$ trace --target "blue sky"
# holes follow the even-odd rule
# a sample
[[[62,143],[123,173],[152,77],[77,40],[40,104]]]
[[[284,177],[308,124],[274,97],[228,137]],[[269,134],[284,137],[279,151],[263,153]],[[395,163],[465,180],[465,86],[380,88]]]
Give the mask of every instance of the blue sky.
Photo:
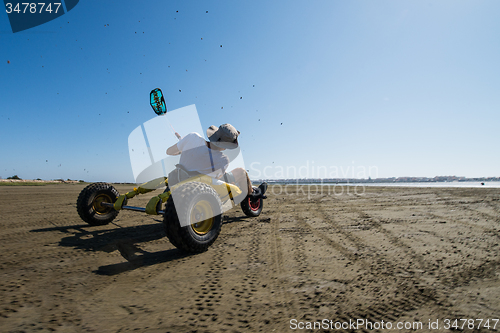
[[[16,174],[25,179],[82,179],[88,181],[126,182],[134,180],[128,154],[127,137],[136,127],[155,116],[148,102],[150,89],[162,87],[169,110],[195,104],[203,127],[231,123],[241,132],[240,141],[246,166],[253,179],[265,174],[272,179],[302,168],[303,176],[312,176],[321,168],[329,174],[380,177],[453,175],[470,177],[500,176],[499,132],[500,116],[500,20],[500,1],[489,1],[145,1],[82,1],[70,12],[43,25],[13,35],[6,13],[0,13],[0,176],[4,178]]]

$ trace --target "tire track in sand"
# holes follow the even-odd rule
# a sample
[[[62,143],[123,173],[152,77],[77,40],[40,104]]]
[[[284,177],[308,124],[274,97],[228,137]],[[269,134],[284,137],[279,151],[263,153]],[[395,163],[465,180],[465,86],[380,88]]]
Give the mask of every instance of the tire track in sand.
[[[296,238],[292,238],[292,246],[284,248],[285,235],[282,231],[290,228],[283,228],[282,224],[286,222],[290,222],[283,213],[277,212],[271,218],[271,231],[267,237],[269,244],[269,255],[272,259],[273,265],[271,274],[273,275],[272,279],[273,289],[277,291],[273,296],[276,308],[278,309],[274,316],[274,320],[278,325],[279,329],[283,329],[280,322],[285,318],[293,318],[304,310],[304,301],[298,300],[298,305],[293,290],[295,286],[289,276],[302,275],[307,268],[305,260],[300,260],[303,256],[301,244]],[[294,256],[294,260],[299,263],[302,262],[298,269],[292,269],[285,261],[285,250],[288,254],[293,249],[298,249]],[[286,258],[289,259],[288,255]]]
[[[266,331],[272,324],[274,319],[283,315],[282,311],[274,309],[276,305],[273,299],[276,290],[273,286],[273,278],[269,276],[269,270],[268,263],[262,260],[264,254],[268,249],[261,244],[268,239],[262,237],[264,229],[270,229],[270,223],[259,223],[254,218],[251,223],[247,225],[241,221],[228,226],[229,230],[225,230],[216,243],[204,255],[209,258],[209,262],[205,261],[207,267],[203,272],[204,276],[198,288],[194,288],[192,297],[187,300],[188,305],[183,310],[185,314],[182,319],[189,324],[190,329],[212,332]],[[237,229],[236,233],[230,232]]]
[[[331,219],[325,211],[321,203],[317,203],[314,208],[319,214],[322,223],[328,223],[335,233],[333,240],[331,234],[325,233],[326,227],[315,228],[315,221],[310,222],[305,220],[301,223],[303,227],[309,228],[314,235],[356,264],[361,267],[358,277],[349,283],[351,296],[371,296],[374,301],[366,305],[361,302],[354,304],[351,311],[337,310],[336,315],[340,320],[348,320],[353,317],[373,321],[394,321],[405,316],[409,312],[417,310],[422,307],[431,305],[445,316],[449,313],[443,310],[442,304],[448,302],[437,290],[414,274],[410,274],[401,268],[410,260],[420,269],[428,266],[420,258],[379,223],[372,221],[370,226],[383,234],[391,244],[404,254],[395,261],[393,257],[389,257],[373,246],[364,243],[352,233],[341,227]],[[317,297],[311,300],[311,305],[319,302],[324,304],[335,300],[332,294],[320,293]],[[380,281],[384,281],[383,286],[389,293],[383,296],[380,292]],[[369,216],[357,210],[367,219]],[[351,299],[351,303],[357,302]]]

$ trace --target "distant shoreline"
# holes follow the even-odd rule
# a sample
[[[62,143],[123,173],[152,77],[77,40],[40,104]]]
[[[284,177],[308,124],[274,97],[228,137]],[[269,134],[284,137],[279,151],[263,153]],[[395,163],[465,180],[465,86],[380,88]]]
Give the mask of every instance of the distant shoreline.
[[[0,186],[21,186],[26,185],[24,186],[32,185],[39,186],[43,185],[56,184],[75,184],[82,183],[81,181],[71,180],[44,180],[36,179],[38,180],[17,179],[0,179]]]
[[[271,185],[307,185],[312,186],[316,185],[323,186],[383,186],[422,187],[491,187],[500,188],[500,180],[488,178],[489,179],[472,179],[449,181],[398,181],[355,179],[324,180],[320,179],[288,179],[272,180],[266,179],[252,180],[252,184],[259,184],[264,181]],[[57,184],[87,184],[92,182],[72,180],[64,180],[60,179],[56,180],[26,179],[0,179],[0,186],[44,185]],[[109,182],[113,184],[136,185],[138,183],[117,182]]]
[[[260,182],[264,181],[270,184],[272,183],[289,184],[354,184],[358,183],[369,184],[374,184],[381,183],[386,184],[409,183],[457,183],[480,182],[500,182],[500,177],[465,178],[457,179],[445,179],[449,177],[424,178],[408,177],[402,178],[388,178],[366,179],[350,178],[334,179],[308,178],[286,179],[262,179],[252,180],[252,182]]]
[[[360,186],[361,187],[432,187],[436,188],[440,187],[455,188],[500,188],[500,181],[477,181],[433,182],[401,182],[403,181],[395,182],[363,182],[359,181],[351,182],[343,181],[345,182],[330,182],[284,181],[266,181],[269,185],[284,186],[324,186],[341,187],[345,186],[354,187]],[[254,182],[252,183],[256,184],[259,182]]]

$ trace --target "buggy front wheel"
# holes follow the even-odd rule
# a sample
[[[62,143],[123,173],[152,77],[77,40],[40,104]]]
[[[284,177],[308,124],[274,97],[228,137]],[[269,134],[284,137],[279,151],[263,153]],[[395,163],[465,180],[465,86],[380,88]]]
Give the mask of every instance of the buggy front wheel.
[[[264,202],[263,198],[252,198],[251,196],[247,196],[241,203],[240,205],[244,214],[247,216],[252,217],[256,217],[260,215],[262,211],[263,207],[263,202]]]

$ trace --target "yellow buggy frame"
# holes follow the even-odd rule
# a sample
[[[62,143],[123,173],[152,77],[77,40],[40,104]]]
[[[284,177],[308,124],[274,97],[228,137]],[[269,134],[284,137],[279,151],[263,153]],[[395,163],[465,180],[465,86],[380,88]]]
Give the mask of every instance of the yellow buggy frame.
[[[120,210],[128,210],[144,212],[150,215],[163,215],[163,224],[166,235],[172,244],[183,251],[196,253],[206,251],[216,240],[221,230],[222,224],[222,213],[234,207],[239,203],[246,216],[253,217],[259,216],[263,207],[263,199],[244,195],[242,191],[238,186],[218,180],[203,174],[198,174],[169,187],[168,178],[161,177],[140,185],[132,191],[122,195],[110,184],[101,182],[90,184],[82,190],[77,200],[77,211],[82,220],[93,226],[107,224],[116,218]],[[145,208],[126,205],[128,201],[137,195],[150,192],[166,186],[165,192],[150,199]],[[162,211],[162,205],[166,206]]]

